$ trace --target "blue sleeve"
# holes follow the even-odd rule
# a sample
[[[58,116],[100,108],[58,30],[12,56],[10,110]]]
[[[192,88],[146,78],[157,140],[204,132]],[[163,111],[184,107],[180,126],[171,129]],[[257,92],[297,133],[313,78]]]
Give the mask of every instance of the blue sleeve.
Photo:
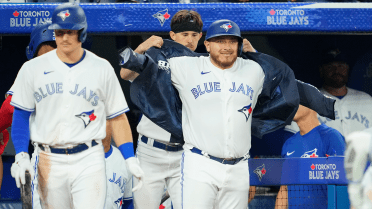
[[[344,154],[345,148],[346,146],[344,137],[341,134],[341,133],[334,129],[331,129],[327,134],[325,137],[326,141],[324,142],[329,144],[327,146],[327,150],[326,154],[330,155],[331,156],[343,156]]]
[[[17,154],[21,152],[28,152],[28,149],[30,137],[29,124],[29,119],[31,114],[32,113],[15,107],[14,109],[12,127],[11,131],[11,135],[14,146],[16,153]]]
[[[133,203],[133,199],[129,199],[131,200],[124,200],[123,202],[122,209],[134,209]]]

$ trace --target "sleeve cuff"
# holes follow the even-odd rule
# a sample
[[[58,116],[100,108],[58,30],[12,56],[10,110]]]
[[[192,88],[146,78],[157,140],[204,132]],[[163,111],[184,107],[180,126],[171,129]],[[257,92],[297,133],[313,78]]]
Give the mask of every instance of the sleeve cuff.
[[[9,103],[13,106],[26,111],[30,112],[34,112],[35,109],[33,108],[34,109],[27,108],[13,102]]]
[[[117,112],[106,117],[107,119],[111,119],[116,117],[120,115],[129,111],[129,107],[126,108]]]

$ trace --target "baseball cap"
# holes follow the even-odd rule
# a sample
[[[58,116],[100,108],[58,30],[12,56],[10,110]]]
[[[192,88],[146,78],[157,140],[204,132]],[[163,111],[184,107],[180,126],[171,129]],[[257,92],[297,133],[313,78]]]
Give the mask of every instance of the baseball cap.
[[[323,65],[332,62],[337,61],[344,62],[348,64],[349,62],[347,54],[344,52],[343,52],[337,48],[335,48],[333,49],[325,50],[322,55],[321,61],[321,65]]]

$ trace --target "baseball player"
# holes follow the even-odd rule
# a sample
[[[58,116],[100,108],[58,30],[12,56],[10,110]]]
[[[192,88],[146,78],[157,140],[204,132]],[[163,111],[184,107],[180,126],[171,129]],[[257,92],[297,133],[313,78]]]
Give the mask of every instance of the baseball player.
[[[163,192],[165,186],[167,188],[174,207],[176,209],[181,209],[181,186],[180,182],[181,172],[180,162],[183,151],[182,144],[180,143],[171,142],[171,134],[154,123],[149,120],[146,116],[142,116],[137,129],[139,136],[139,140],[136,154],[142,168],[146,176],[143,182],[143,188],[134,194],[134,200],[135,208],[141,209],[143,208],[154,209],[158,209],[161,201]],[[174,41],[187,47],[193,51],[197,48],[198,42],[202,35],[202,31],[203,23],[200,16],[197,12],[188,10],[180,10],[172,18],[170,36]],[[160,48],[163,44],[163,40],[161,37],[153,36],[137,47],[136,52],[142,54],[152,46]],[[138,74],[126,69],[122,68],[121,73],[122,78],[126,80],[133,80]],[[134,179],[134,186],[139,183]]]
[[[106,124],[106,137],[101,141],[104,147],[106,168],[106,179],[107,187],[106,193],[105,204],[104,209],[133,209],[132,186],[132,174],[128,170],[125,161],[122,156],[119,150],[115,147],[111,145],[111,128],[109,120]]]
[[[318,116],[320,122],[339,131],[344,137],[355,131],[361,131],[372,126],[370,124],[372,121],[372,111],[369,110],[372,108],[372,97],[367,93],[350,88],[346,86],[349,77],[350,69],[346,53],[337,49],[333,49],[325,52],[322,57],[321,64],[319,68],[320,76],[323,82],[322,88],[319,90],[324,94],[336,100],[335,105],[335,110],[336,118],[333,120],[320,116]],[[298,130],[296,126],[294,125],[286,128],[290,130]]]
[[[182,208],[213,208],[215,204],[220,208],[247,208],[249,186],[248,157],[250,146],[250,133],[251,113],[254,108],[263,85],[264,75],[263,71],[259,64],[250,60],[244,60],[238,57],[243,40],[240,35],[240,29],[234,22],[227,20],[213,22],[207,32],[205,46],[210,53],[210,57],[178,57],[170,58],[163,66],[171,69],[171,79],[180,96],[183,105],[182,110],[182,125],[185,142],[181,165],[181,175]],[[216,200],[217,196],[221,197]]]
[[[40,56],[56,48],[54,32],[48,29],[52,22],[45,22],[41,23],[34,28],[30,36],[30,42],[26,49],[26,55],[29,60],[35,57]],[[10,126],[12,122],[14,107],[10,105],[11,98],[14,93],[15,85],[13,85],[10,89],[5,95],[6,100],[4,102],[1,108],[0,113],[2,120],[0,120],[0,131]],[[37,183],[37,172],[36,168],[37,156],[37,147],[35,147],[34,152],[31,159],[31,164],[35,173],[35,175],[32,181],[31,188],[33,193],[32,196],[32,202],[33,208],[41,208],[38,194],[36,189],[38,184]],[[9,133],[4,139],[4,144],[0,145],[2,147],[1,153],[3,152],[9,139]]]
[[[282,157],[285,158],[299,157],[306,158],[312,158],[334,156],[341,156],[344,154],[345,146],[345,141],[340,132],[324,124],[320,124],[316,112],[304,106],[300,105],[298,111],[293,119],[298,125],[300,127],[300,131],[288,139],[283,146],[282,151]],[[319,208],[327,208],[327,185],[295,185],[291,186],[281,186],[280,190],[277,197],[276,209],[293,208],[299,208],[303,209],[316,207]]]
[[[65,3],[58,6],[54,11],[52,17],[52,25],[47,28],[55,32],[57,49],[26,62],[22,67],[17,77],[13,97],[11,103],[15,108],[13,116],[12,135],[16,152],[15,162],[12,166],[11,172],[16,181],[18,187],[25,182],[25,171],[28,170],[32,177],[34,173],[27,152],[29,137],[36,143],[40,150],[37,168],[38,174],[39,191],[42,208],[104,208],[106,189],[104,152],[101,140],[106,136],[106,119],[110,120],[115,141],[126,161],[129,169],[136,178],[143,178],[143,172],[139,166],[133,152],[133,146],[130,129],[125,113],[128,109],[124,96],[112,66],[107,61],[80,47],[87,37],[87,23],[85,14],[82,8],[76,4]],[[134,190],[141,188],[140,183]]]
[[[347,146],[345,153],[345,159],[344,164],[345,166],[346,176],[349,181],[348,190],[350,202],[354,209],[363,209],[372,208],[372,170],[370,165],[365,173],[367,162],[371,161],[372,149],[372,127],[363,131],[354,132],[350,134],[345,138]]]

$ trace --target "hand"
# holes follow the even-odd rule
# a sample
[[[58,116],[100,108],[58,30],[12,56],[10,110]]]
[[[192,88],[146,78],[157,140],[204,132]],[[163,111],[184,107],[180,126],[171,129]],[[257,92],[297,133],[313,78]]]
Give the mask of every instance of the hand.
[[[161,47],[163,44],[163,40],[162,38],[158,36],[153,35],[145,41],[136,48],[135,52],[142,54],[150,48],[154,46],[154,47],[161,48]]]
[[[256,51],[251,44],[247,39],[243,39],[243,52],[256,52]]]
[[[15,162],[12,164],[11,169],[11,174],[14,179],[15,177],[17,187],[20,188],[21,186],[21,184],[26,184],[25,173],[27,169],[30,173],[31,177],[32,180],[34,176],[34,172],[31,165],[29,154],[24,152],[20,152],[22,153],[18,153],[15,157]]]
[[[134,192],[141,189],[141,188],[143,184],[144,173],[142,169],[141,169],[137,158],[135,157],[131,157],[127,159],[126,158],[126,162],[130,171],[132,174],[134,176],[139,180],[137,186],[135,186],[132,190],[132,192]]]

